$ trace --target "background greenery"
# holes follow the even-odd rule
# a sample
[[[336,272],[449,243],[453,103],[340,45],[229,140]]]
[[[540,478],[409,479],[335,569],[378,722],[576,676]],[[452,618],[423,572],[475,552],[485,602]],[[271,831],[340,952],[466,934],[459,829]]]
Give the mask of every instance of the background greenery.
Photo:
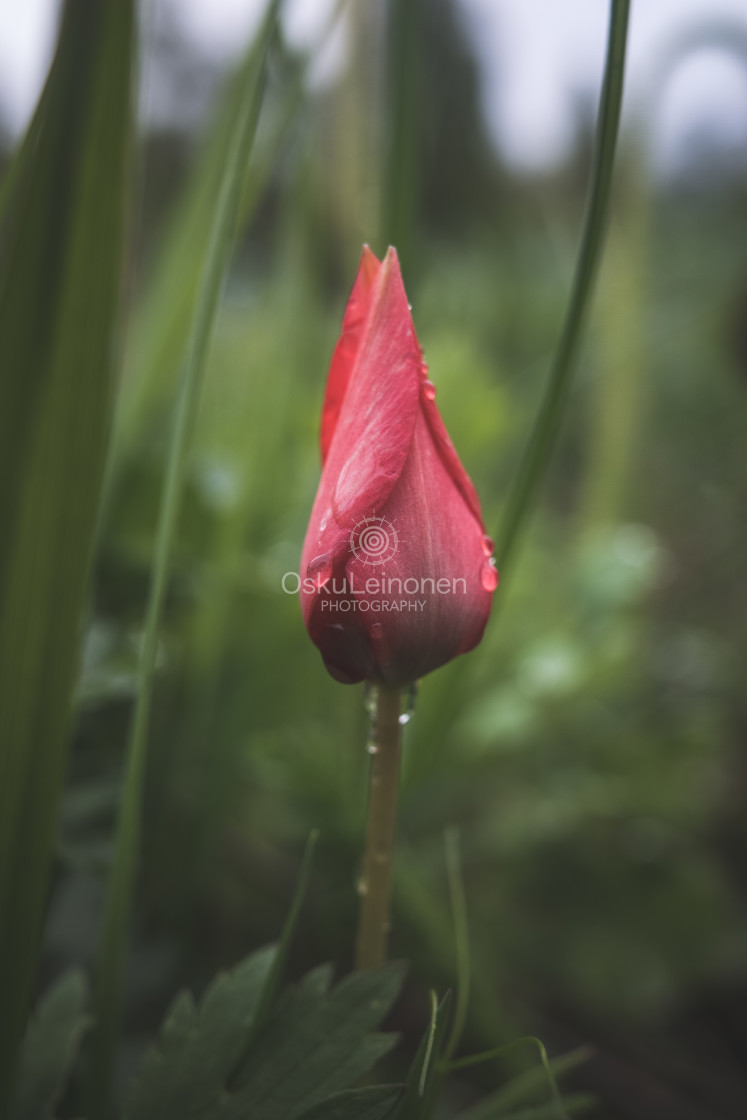
[[[745,561],[747,312],[743,171],[694,156],[689,175],[665,185],[651,180],[642,132],[634,124],[622,140],[606,257],[581,362],[539,509],[495,601],[494,615],[480,649],[424,681],[407,729],[391,949],[412,962],[409,981],[388,1025],[405,1033],[387,1071],[397,1081],[429,1021],[428,988],[454,985],[455,948],[443,832],[458,824],[470,925],[473,987],[463,1053],[537,1033],[554,1055],[588,1042],[594,1050],[567,1083],[596,1094],[598,1117],[697,1120],[743,1117],[747,1103],[747,765]],[[589,164],[589,122],[580,114],[576,150],[566,166],[543,178],[518,178],[497,162],[481,123],[475,65],[452,4],[406,1],[380,21],[369,6],[352,6],[352,62],[336,86],[314,97],[303,86],[306,62],[275,41],[257,138],[241,200],[237,248],[207,359],[158,650],[132,940],[126,971],[121,1079],[132,1070],[178,988],[202,991],[212,975],[278,935],[290,903],[306,838],[315,826],[321,833],[289,972],[296,978],[324,960],[350,968],[365,803],[366,723],[362,692],[330,681],[280,578],[296,568],[318,477],[317,426],[327,366],[363,239],[380,255],[391,240],[400,247],[409,297],[444,419],[495,530],[537,407],[566,306]],[[116,426],[99,519],[72,738],[45,927],[40,990],[71,964],[93,967],[130,720],[174,397],[232,111],[242,83],[229,80],[200,131],[139,135],[126,284],[127,329]],[[449,1080],[441,1108],[451,1116],[536,1059],[517,1050],[501,1063],[466,1070]],[[179,43],[149,65],[175,66]]]

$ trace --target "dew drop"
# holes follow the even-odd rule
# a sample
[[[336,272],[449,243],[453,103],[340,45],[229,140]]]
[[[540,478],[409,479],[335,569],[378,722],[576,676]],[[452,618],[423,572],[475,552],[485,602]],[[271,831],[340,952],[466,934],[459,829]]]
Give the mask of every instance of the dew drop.
[[[356,887],[357,892],[360,897],[364,897],[368,891],[368,887],[366,879],[362,876],[357,880]]]
[[[423,381],[423,391],[425,398],[431,401],[435,400],[437,390],[435,385],[431,380],[427,379]]]
[[[377,622],[372,625],[371,630],[371,637],[378,639],[382,637],[384,632],[383,624]]]
[[[398,718],[399,725],[405,726],[409,723],[414,713],[417,698],[418,688],[417,681],[408,686],[405,695],[404,710]]]
[[[487,557],[493,556],[494,548],[494,543],[492,539],[487,535],[483,535],[482,540],[482,545],[483,551]]]
[[[375,686],[367,681],[364,687],[364,706],[371,722],[375,714],[377,694]]]
[[[487,591],[492,592],[497,588],[499,581],[499,574],[494,562],[492,559],[488,559],[483,562],[481,573],[481,581],[483,588]]]
[[[367,744],[367,753],[372,756],[377,754],[379,751],[379,746],[374,742],[372,741]]]
[[[332,556],[328,553],[324,553],[311,560],[307,568],[307,576],[313,579],[316,588],[321,590],[329,581],[332,577],[333,567]]]

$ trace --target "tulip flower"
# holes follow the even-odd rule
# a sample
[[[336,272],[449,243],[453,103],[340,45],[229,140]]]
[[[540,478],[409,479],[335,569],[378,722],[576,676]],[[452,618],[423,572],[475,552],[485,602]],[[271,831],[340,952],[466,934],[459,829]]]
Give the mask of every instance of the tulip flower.
[[[365,246],[330,368],[321,424],[322,475],[303,547],[300,591],[304,622],[332,677],[347,684],[367,680],[394,687],[405,685],[475,647],[483,635],[498,579],[474,486],[462,465],[441,418],[411,316],[396,251],[391,247],[382,262]]]

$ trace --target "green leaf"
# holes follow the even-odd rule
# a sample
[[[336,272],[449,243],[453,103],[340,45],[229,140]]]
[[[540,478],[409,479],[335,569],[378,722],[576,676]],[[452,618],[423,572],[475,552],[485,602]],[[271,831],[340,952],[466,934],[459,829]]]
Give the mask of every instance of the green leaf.
[[[439,1005],[433,992],[432,994],[432,1010],[430,1022],[410,1069],[406,1083],[405,1093],[394,1115],[394,1120],[426,1120],[431,1114],[435,1103],[440,1077],[439,1066],[446,1046],[447,1032],[452,995],[449,990]]]
[[[335,1094],[302,1114],[301,1120],[382,1120],[389,1114],[401,1095],[402,1090],[400,1086],[379,1086],[363,1089],[352,1090]]]
[[[198,1008],[189,993],[183,992],[175,1000],[164,1023],[157,1043],[147,1054],[125,1103],[124,1116],[133,1120],[165,1120],[169,1117],[208,1116],[224,1090],[231,1070],[238,1060],[259,1005],[264,984],[277,954],[274,945],[252,955],[232,972],[218,977],[208,989]]]
[[[88,986],[85,977],[77,970],[65,974],[44,996],[29,1027],[22,1049],[13,1120],[52,1120],[55,1107],[59,1101],[80,1045],[81,1039],[91,1020],[87,1010]]]
[[[248,1116],[261,1116],[263,1120],[294,1120],[330,1095],[354,1085],[394,1044],[395,1036],[369,1033],[382,1021],[399,993],[404,975],[404,965],[393,963],[378,969],[352,974],[330,991],[320,993],[317,977],[329,975],[318,970],[280,1000],[265,1029],[233,1081],[234,1096],[224,1102],[214,1120],[244,1120]]]
[[[218,978],[209,989],[198,1009],[187,992],[177,998],[163,1027],[157,1044],[148,1054],[125,1103],[124,1120],[245,1120],[252,1115],[267,1120],[294,1120],[305,1115],[315,1104],[352,1109],[357,1105],[361,1111],[340,1112],[340,1117],[369,1116],[384,1116],[385,1111],[374,1111],[385,1099],[327,1101],[329,1097],[355,1084],[393,1044],[392,1036],[370,1033],[386,1015],[401,986],[403,967],[395,964],[366,974],[355,974],[330,990],[331,966],[317,967],[279,1000],[259,1037],[252,1029],[277,952],[275,946],[252,956],[229,975]],[[397,1094],[388,1086],[390,1108]],[[246,1054],[247,1037],[255,1039]]]
[[[66,764],[71,700],[79,653],[81,622],[115,385],[125,220],[129,191],[134,15],[133,0],[112,4],[78,0],[65,6],[58,46],[41,103],[3,196],[0,243],[0,519],[3,541],[0,559],[0,914],[0,1117],[7,1118],[17,1054],[25,1026],[33,986],[61,786]]]
[[[247,1053],[273,1006],[278,982],[306,889],[316,837],[314,832],[308,842],[294,898],[280,943],[251,956],[232,973],[220,977],[210,986],[198,1010],[189,993],[182,993],[175,1001],[161,1031],[159,1042],[146,1056],[126,1103],[124,1116],[139,1120],[198,1115],[208,1116],[229,1083],[231,1074]],[[332,970],[325,966],[308,975],[304,991],[312,1004],[322,998],[329,988]]]

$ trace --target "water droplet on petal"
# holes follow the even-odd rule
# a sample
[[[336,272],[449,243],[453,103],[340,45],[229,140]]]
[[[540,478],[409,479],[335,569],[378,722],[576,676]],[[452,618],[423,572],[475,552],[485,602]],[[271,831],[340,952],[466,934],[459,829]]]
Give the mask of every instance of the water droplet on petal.
[[[482,538],[482,547],[484,552],[487,557],[489,557],[493,554],[494,550],[494,542],[489,536],[485,535]]]
[[[497,588],[499,581],[499,574],[494,562],[492,559],[488,559],[483,562],[481,573],[481,581],[483,588],[487,591],[492,592]]]
[[[332,576],[333,570],[332,556],[328,553],[324,553],[311,560],[307,568],[307,577],[312,578],[317,589],[321,589],[328,583]]]
[[[423,383],[423,392],[426,398],[431,401],[435,400],[437,390],[433,382],[426,378]]]
[[[383,624],[377,622],[372,625],[371,630],[371,636],[378,639],[382,637],[384,632]]]

